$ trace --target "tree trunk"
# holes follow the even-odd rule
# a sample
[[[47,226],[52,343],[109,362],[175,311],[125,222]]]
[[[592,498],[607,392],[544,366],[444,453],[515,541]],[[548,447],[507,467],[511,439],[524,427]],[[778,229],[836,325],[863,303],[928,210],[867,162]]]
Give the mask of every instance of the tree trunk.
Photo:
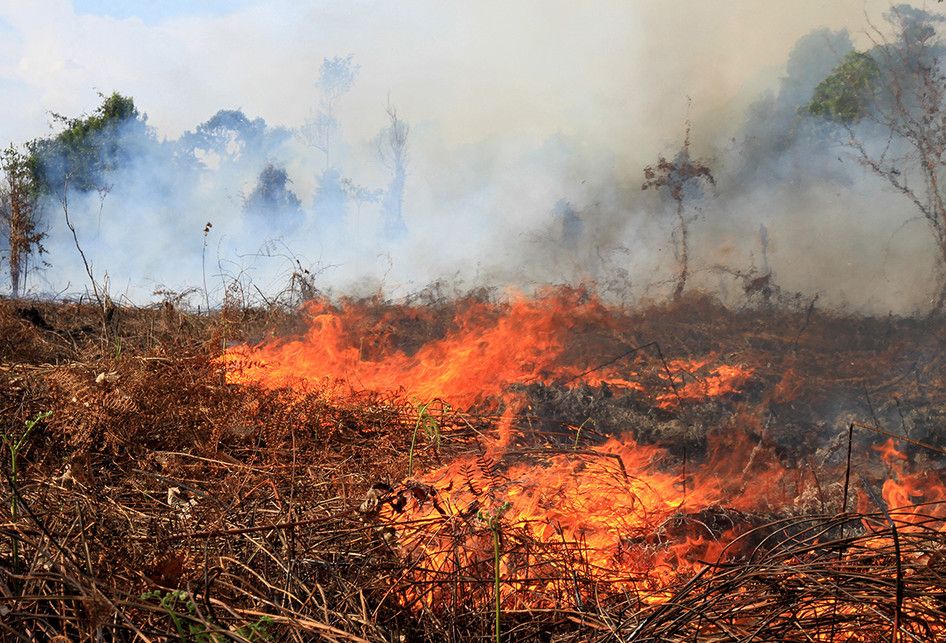
[[[9,268],[12,290],[12,297],[15,299],[19,297],[19,289],[21,278],[21,264],[24,239],[23,220],[23,214],[18,191],[14,188],[10,192],[9,251]]]
[[[403,202],[406,179],[406,168],[401,159],[396,159],[392,180],[387,191],[384,196],[382,204],[384,212],[384,230],[388,239],[396,239],[402,237],[407,231],[403,218]]]
[[[940,251],[940,273],[937,282],[937,291],[930,314],[930,316],[937,316],[941,314],[946,306],[946,236],[939,234],[938,244]]]
[[[680,230],[680,245],[678,257],[679,269],[680,270],[673,296],[674,301],[679,300],[683,294],[688,276],[688,231],[684,215],[683,202],[681,198],[677,203],[677,217]]]

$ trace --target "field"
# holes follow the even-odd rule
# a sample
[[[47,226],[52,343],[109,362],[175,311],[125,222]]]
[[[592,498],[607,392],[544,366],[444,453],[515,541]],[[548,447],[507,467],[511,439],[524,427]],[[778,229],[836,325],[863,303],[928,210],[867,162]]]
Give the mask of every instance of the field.
[[[630,310],[610,307],[585,290],[561,289],[501,299],[482,292],[455,299],[311,301],[298,309],[225,307],[209,315],[165,305],[107,311],[79,302],[0,301],[0,420],[4,431],[0,569],[0,625],[7,640],[278,640],[795,641],[934,640],[946,629],[946,514],[943,352],[946,328],[941,320],[845,317],[810,306],[727,309],[701,296]]]

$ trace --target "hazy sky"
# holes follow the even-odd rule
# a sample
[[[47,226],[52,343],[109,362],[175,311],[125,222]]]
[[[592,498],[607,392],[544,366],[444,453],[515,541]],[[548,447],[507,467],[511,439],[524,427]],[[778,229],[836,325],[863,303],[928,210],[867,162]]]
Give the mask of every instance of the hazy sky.
[[[19,140],[46,133],[48,109],[73,116],[97,105],[96,91],[131,93],[161,135],[175,136],[223,108],[238,108],[275,124],[298,125],[309,113],[316,96],[313,84],[323,57],[352,54],[361,66],[359,81],[344,106],[352,129],[362,124],[365,135],[377,130],[377,117],[362,119],[389,95],[414,122],[435,124],[447,140],[459,144],[512,133],[540,138],[559,131],[614,145],[650,145],[662,122],[679,120],[688,94],[699,112],[741,106],[761,83],[774,83],[792,45],[802,35],[820,26],[863,30],[865,13],[877,17],[888,4],[884,2],[799,0],[557,2],[553,0],[477,2],[345,0],[341,2],[185,0],[142,1],[116,0],[0,0],[0,142]]]
[[[196,283],[203,242],[214,243],[214,255],[241,258],[261,241],[240,212],[264,162],[285,164],[294,190],[309,210],[305,230],[286,235],[297,254],[331,270],[321,279],[352,282],[364,276],[390,285],[398,274],[405,289],[456,274],[491,284],[585,279],[594,265],[599,275],[626,274],[643,295],[673,269],[672,227],[641,200],[642,168],[679,145],[689,97],[697,155],[736,162],[728,142],[743,134],[746,108],[767,90],[778,90],[791,49],[800,38],[819,28],[848,29],[857,46],[869,45],[864,30],[892,5],[884,0],[558,0],[355,0],[333,1],[275,0],[0,0],[0,143],[21,142],[49,133],[49,111],[76,117],[101,103],[96,92],[130,94],[160,137],[176,138],[222,109],[240,109],[273,125],[297,127],[313,114],[320,96],[315,82],[324,58],[352,55],[360,70],[353,89],[335,106],[345,146],[342,172],[358,185],[384,190],[389,179],[374,144],[389,100],[412,126],[404,214],[410,235],[399,242],[373,236],[378,212],[352,203],[343,228],[333,232],[353,247],[334,243],[314,204],[324,160],[296,138],[274,159],[263,159],[213,194],[194,193],[194,202],[172,207],[162,195],[134,191],[152,185],[148,176],[109,198],[105,215],[90,205],[89,224],[83,227],[101,269],[145,292],[154,284],[172,283],[181,288]],[[802,196],[776,176],[715,200],[716,213],[694,226],[695,264],[711,288],[721,260],[741,270],[757,261],[760,224],[769,229],[773,264],[780,284],[792,291],[828,293],[832,301],[908,309],[927,296],[928,268],[917,269],[916,257],[930,255],[926,231],[899,232],[912,213],[911,205],[853,166],[845,176],[852,187],[844,190],[816,180]],[[68,234],[50,217],[48,289],[84,280]],[[579,207],[586,224],[582,252],[570,254],[555,243],[562,224],[551,213],[559,199]],[[130,221],[147,221],[153,231],[146,242],[126,230]],[[808,166],[810,159],[785,158],[783,167]],[[863,291],[864,275],[887,290]],[[213,240],[201,236],[206,220],[214,220]],[[944,4],[913,3],[942,14]]]

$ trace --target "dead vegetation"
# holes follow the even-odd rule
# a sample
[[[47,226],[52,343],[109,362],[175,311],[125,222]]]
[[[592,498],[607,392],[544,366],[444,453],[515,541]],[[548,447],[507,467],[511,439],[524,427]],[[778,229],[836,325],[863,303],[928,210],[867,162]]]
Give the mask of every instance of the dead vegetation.
[[[0,301],[0,419],[4,432],[2,516],[0,522],[0,626],[7,640],[307,640],[366,641],[495,639],[555,641],[932,640],[946,625],[944,506],[938,497],[915,507],[890,507],[878,496],[882,480],[896,475],[874,449],[891,434],[907,438],[896,446],[938,484],[945,443],[938,429],[946,407],[942,363],[946,326],[932,320],[837,317],[818,312],[730,311],[694,296],[667,307],[613,313],[608,327],[576,329],[568,359],[595,366],[655,340],[665,356],[717,354],[753,366],[755,375],[740,394],[663,410],[648,397],[600,384],[522,386],[529,404],[514,416],[520,435],[502,457],[486,454],[478,437],[495,425],[503,404],[494,400],[469,409],[420,404],[404,395],[357,390],[340,398],[307,391],[228,385],[218,358],[227,345],[302,332],[306,315],[292,311],[227,309],[198,316],[169,305],[144,309],[118,308],[106,342],[96,305]],[[693,536],[695,523],[727,553],[696,546],[688,556],[700,571],[683,570],[657,601],[589,563],[581,541],[543,541],[487,504],[485,488],[470,506],[447,506],[406,523],[412,505],[437,503],[436,491],[408,473],[465,457],[498,489],[515,463],[580,460],[592,470],[594,449],[619,432],[631,431],[639,442],[669,449],[664,469],[692,468],[715,448],[733,448],[738,435],[795,473],[784,481],[796,503],[750,513],[725,506],[676,515],[657,535],[634,535],[641,548]],[[482,294],[470,300],[406,306],[364,301],[350,341],[368,354],[397,348],[408,352],[450,330],[453,309],[483,301]],[[412,535],[439,537],[453,556],[469,555],[465,542],[483,543],[487,555],[450,568],[425,568],[431,559],[409,551]],[[655,352],[641,351],[625,358],[659,387],[661,367]],[[514,580],[497,573],[499,559],[523,561]],[[723,534],[740,525],[731,545]]]

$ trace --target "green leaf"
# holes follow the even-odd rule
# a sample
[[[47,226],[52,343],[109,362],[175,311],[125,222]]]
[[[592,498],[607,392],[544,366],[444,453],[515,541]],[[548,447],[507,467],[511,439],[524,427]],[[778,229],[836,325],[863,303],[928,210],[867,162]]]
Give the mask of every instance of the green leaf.
[[[867,115],[873,102],[873,96],[880,73],[877,63],[869,54],[857,52],[849,52],[839,64],[815,89],[811,100],[805,108],[809,114],[834,122],[847,124],[857,121]]]

